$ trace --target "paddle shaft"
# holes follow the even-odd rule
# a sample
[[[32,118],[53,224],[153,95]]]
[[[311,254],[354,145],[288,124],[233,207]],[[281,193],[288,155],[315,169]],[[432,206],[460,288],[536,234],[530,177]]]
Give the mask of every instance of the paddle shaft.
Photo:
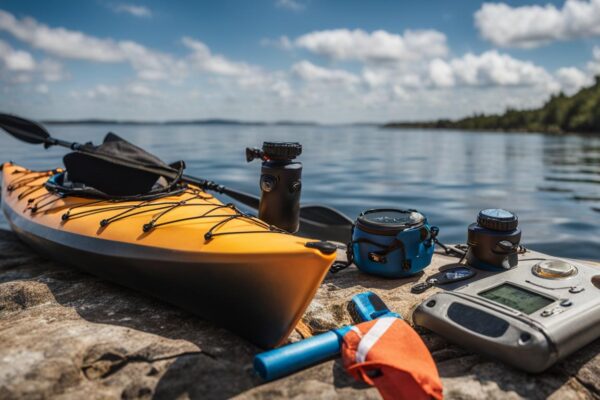
[[[44,146],[47,148],[53,145],[58,145],[64,147],[70,148],[71,150],[75,150],[79,151],[82,147],[81,144],[77,143],[69,142],[58,139],[57,139],[50,137],[44,142]]]

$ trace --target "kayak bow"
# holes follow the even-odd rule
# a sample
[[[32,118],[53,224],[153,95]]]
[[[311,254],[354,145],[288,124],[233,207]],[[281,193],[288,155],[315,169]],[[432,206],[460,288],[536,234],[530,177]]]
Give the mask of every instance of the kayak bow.
[[[157,297],[221,324],[261,347],[272,347],[284,342],[301,317],[335,258],[335,247],[284,233],[251,216],[241,213],[232,205],[225,205],[213,196],[194,186],[183,191],[144,201],[118,201],[69,196],[63,197],[48,190],[44,184],[58,170],[36,172],[11,164],[3,164],[2,209],[13,230],[21,239],[46,256],[75,266],[87,272]]]

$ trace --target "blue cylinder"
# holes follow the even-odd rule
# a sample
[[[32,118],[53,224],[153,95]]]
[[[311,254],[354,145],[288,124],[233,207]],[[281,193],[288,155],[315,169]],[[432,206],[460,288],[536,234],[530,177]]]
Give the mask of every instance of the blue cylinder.
[[[308,338],[282,347],[258,354],[254,359],[254,368],[261,378],[268,381],[276,379],[290,374],[313,365],[326,361],[339,355],[341,348],[343,337],[351,328],[347,326]]]
[[[362,271],[374,275],[392,278],[401,278],[413,275],[421,271],[431,263],[434,250],[434,235],[426,217],[415,210],[379,209],[362,212],[356,221],[352,238],[352,252],[354,264]]]

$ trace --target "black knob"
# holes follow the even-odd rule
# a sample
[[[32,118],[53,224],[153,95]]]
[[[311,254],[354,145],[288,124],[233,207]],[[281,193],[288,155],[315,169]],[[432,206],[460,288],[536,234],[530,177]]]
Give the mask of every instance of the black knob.
[[[264,154],[268,159],[273,160],[292,160],[299,156],[302,152],[302,144],[295,142],[263,142],[262,150]]]
[[[264,155],[263,153],[260,149],[256,148],[246,148],[246,158],[247,162],[250,162],[257,158],[261,160]]]
[[[518,216],[511,212],[501,209],[488,209],[480,211],[477,220],[478,225],[491,230],[505,232],[515,230],[518,226]]]

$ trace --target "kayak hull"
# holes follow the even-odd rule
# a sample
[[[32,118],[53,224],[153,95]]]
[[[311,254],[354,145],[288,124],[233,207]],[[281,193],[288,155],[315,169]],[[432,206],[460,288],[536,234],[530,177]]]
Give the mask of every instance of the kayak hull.
[[[144,245],[134,240],[128,242],[109,239],[100,234],[93,236],[82,234],[67,228],[70,224],[63,224],[64,229],[57,229],[18,207],[22,201],[6,190],[7,178],[5,170],[3,182],[2,209],[14,232],[33,249],[50,258],[73,265],[84,271],[159,298],[226,327],[261,347],[269,348],[283,343],[305,310],[325,275],[335,255],[324,255],[313,249],[298,252],[296,247],[287,254],[279,249],[274,253],[259,253],[249,254],[242,251],[218,254],[213,251],[205,255],[198,251]],[[242,235],[239,240],[245,240],[253,235]]]

